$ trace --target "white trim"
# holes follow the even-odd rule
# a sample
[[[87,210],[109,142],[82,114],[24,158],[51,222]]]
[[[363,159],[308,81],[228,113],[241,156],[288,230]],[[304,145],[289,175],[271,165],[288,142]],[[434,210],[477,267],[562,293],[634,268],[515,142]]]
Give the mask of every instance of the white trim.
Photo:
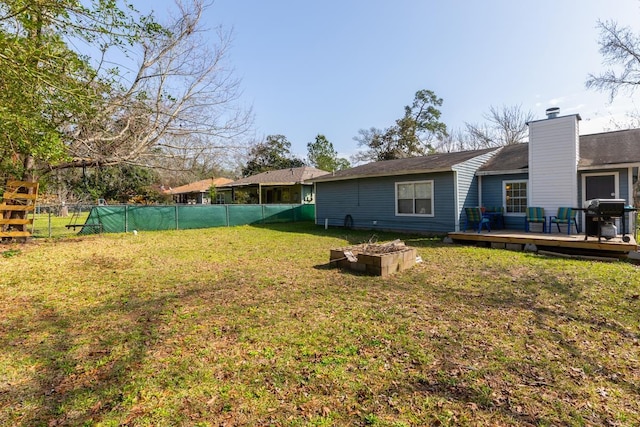
[[[520,179],[516,180],[501,180],[502,186],[502,204],[504,211],[504,216],[517,217],[524,217],[526,214],[526,212],[518,212],[514,213],[512,212],[508,212],[507,208],[506,193],[506,185],[510,183],[526,183],[527,187],[527,207],[529,204],[529,197],[530,193],[529,180],[527,179]]]
[[[640,163],[622,163],[618,164],[611,164],[595,165],[580,167],[579,166],[578,171],[598,170],[617,169],[624,169],[628,167],[639,167]]]
[[[581,178],[581,204],[583,207],[586,200],[586,177],[597,176],[607,176],[614,175],[614,184],[615,196],[611,197],[616,199],[619,198],[619,172],[615,171],[607,171],[609,172],[587,173],[582,173]],[[585,212],[581,212],[581,220],[584,227],[586,228],[586,216]],[[620,225],[617,219],[616,221],[616,226]]]
[[[599,176],[607,176],[614,175],[614,187],[615,195],[610,198],[619,198],[619,172],[615,171],[608,171],[610,172],[587,173],[581,173],[581,205],[586,201],[586,177]]]
[[[480,176],[478,176],[478,204],[481,208],[483,206],[482,193],[482,177]]]
[[[394,183],[395,195],[395,216],[414,217],[435,217],[434,188],[434,180],[421,180],[419,181],[398,181]],[[398,186],[407,184],[430,184],[431,194],[430,193],[431,210],[431,214],[422,214],[410,213],[412,214],[399,213],[398,200]],[[415,204],[414,207],[415,210]]]
[[[528,168],[524,168],[522,169],[511,170],[497,171],[478,171],[477,170],[476,175],[481,176],[502,175],[519,174],[528,174]]]

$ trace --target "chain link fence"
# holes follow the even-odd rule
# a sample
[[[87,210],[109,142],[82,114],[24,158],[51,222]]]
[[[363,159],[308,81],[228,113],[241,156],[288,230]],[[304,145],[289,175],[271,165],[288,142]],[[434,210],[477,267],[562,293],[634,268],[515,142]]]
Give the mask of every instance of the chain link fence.
[[[296,204],[264,204],[260,205],[112,205],[105,206],[87,205],[66,206],[62,205],[40,205],[36,209],[32,233],[34,237],[61,237],[77,234],[93,234],[105,232],[120,232],[160,230],[173,230],[274,223],[308,221],[313,221],[315,217],[315,206]]]

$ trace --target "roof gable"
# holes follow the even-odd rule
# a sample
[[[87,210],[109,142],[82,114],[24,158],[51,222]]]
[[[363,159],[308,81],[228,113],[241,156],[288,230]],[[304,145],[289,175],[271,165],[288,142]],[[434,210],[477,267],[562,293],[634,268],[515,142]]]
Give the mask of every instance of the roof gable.
[[[498,153],[497,153],[483,165],[478,170],[479,174],[490,172],[496,172],[505,173],[511,171],[526,171],[528,168],[528,143],[519,143],[502,147]]]

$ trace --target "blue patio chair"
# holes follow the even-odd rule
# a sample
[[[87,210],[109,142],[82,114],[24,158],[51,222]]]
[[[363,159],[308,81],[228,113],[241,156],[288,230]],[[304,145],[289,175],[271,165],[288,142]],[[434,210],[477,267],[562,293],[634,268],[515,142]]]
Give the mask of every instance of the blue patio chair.
[[[544,208],[540,207],[527,207],[526,211],[525,222],[525,231],[528,232],[530,231],[530,223],[538,223],[542,224],[542,232],[545,233],[547,229],[546,218]]]
[[[474,207],[472,208],[465,208],[465,215],[466,215],[464,231],[466,231],[470,225],[477,228],[478,233],[480,233],[483,225],[486,227],[488,232],[491,232],[490,225],[490,218],[483,216],[481,209],[478,207]]]
[[[574,224],[576,228],[576,232],[580,234],[580,231],[575,214],[570,207],[559,207],[558,210],[557,215],[550,217],[549,226],[549,232],[551,232],[551,228],[554,223],[557,225],[558,231],[560,234],[560,224],[567,224],[567,234],[570,235],[571,233],[571,225]]]

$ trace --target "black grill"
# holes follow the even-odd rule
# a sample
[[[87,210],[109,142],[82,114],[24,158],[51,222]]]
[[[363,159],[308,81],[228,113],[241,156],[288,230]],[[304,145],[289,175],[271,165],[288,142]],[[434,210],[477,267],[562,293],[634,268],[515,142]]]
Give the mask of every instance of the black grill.
[[[606,219],[623,216],[625,212],[625,200],[621,199],[592,199],[585,202],[588,214],[595,215],[601,218]]]
[[[587,222],[586,227],[586,235],[597,235],[600,240],[602,234],[603,226],[608,223],[611,225],[614,218],[621,218],[623,241],[630,241],[626,235],[625,213],[634,210],[625,207],[625,199],[594,199],[587,200],[584,204]],[[591,228],[589,222],[594,225]],[[608,239],[613,236],[607,236]]]

